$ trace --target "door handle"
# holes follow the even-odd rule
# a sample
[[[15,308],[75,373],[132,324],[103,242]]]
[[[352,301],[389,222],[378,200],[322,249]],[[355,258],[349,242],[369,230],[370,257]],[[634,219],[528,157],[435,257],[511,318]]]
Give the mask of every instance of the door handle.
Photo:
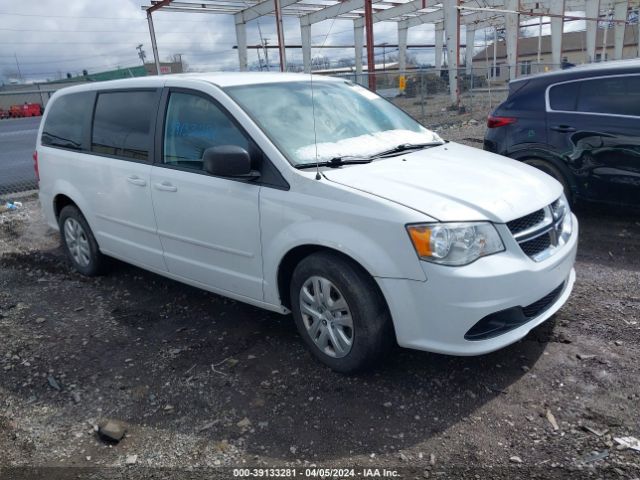
[[[166,181],[165,181],[161,183],[155,183],[154,186],[157,190],[165,191],[170,192],[175,192],[177,191],[177,187]]]
[[[146,186],[147,182],[143,179],[135,175],[134,175],[127,177],[127,181],[132,184],[138,186]]]
[[[558,125],[556,126],[551,127],[551,131],[552,130],[563,133],[574,132],[577,130],[573,127],[566,125]]]

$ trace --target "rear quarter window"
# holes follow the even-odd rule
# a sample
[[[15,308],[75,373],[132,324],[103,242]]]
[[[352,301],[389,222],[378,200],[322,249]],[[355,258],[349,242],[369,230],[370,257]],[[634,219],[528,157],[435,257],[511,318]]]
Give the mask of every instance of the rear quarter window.
[[[508,110],[531,111],[544,111],[544,89],[530,82],[524,82],[524,86],[517,83],[514,85],[510,84],[510,93],[508,98],[500,107]]]
[[[570,82],[552,86],[549,91],[549,102],[551,110],[562,111],[575,111],[577,102],[579,82]]]
[[[47,146],[80,150],[88,149],[84,142],[85,135],[89,124],[94,95],[92,92],[81,92],[62,95],[46,106],[48,111],[43,128],[41,143]]]

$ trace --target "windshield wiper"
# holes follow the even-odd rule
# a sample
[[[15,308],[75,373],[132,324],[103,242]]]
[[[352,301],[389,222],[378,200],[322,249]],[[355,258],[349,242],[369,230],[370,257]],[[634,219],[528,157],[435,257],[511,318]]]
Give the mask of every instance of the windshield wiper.
[[[443,145],[446,142],[429,142],[427,143],[416,143],[414,144],[410,143],[400,144],[395,147],[388,150],[383,151],[369,157],[372,159],[379,158],[407,151],[413,150],[417,150],[432,147]]]
[[[316,168],[316,166],[324,167],[337,168],[344,165],[357,164],[361,164],[370,163],[374,158],[368,157],[340,156],[342,157],[335,157],[327,161],[320,162],[316,163],[308,163],[296,165],[295,168],[300,169]]]
[[[443,145],[446,142],[429,142],[425,143],[413,144],[409,143],[397,145],[396,147],[365,157],[351,156],[338,156],[326,161],[315,163],[307,163],[298,165],[294,168],[301,169],[315,168],[317,166],[324,167],[337,168],[344,165],[370,163],[372,160],[407,151],[416,150]]]

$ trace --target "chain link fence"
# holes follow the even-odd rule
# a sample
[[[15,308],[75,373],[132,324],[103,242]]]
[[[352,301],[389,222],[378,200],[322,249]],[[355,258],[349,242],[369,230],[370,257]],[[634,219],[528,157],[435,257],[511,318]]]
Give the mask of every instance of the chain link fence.
[[[463,119],[470,116],[486,116],[498,105],[506,99],[508,92],[507,81],[490,79],[487,75],[487,69],[473,69],[469,74],[464,68],[458,71],[460,93],[458,101],[452,99],[449,88],[449,69],[428,69],[420,70],[375,72],[376,91],[410,114],[426,126],[433,127]],[[368,73],[358,74],[352,72],[333,75],[346,78],[365,87],[369,86]]]

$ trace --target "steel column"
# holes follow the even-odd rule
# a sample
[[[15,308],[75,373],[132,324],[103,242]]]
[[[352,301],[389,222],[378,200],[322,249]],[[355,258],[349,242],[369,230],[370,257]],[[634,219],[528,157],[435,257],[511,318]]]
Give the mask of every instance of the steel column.
[[[596,56],[596,38],[598,25],[598,21],[586,21],[586,44],[587,62],[595,62]],[[586,0],[585,9],[585,13],[586,17],[597,18],[599,15],[600,0]]]
[[[551,26],[551,35],[552,59],[553,69],[561,69],[562,59],[562,43],[564,18],[562,16],[565,12],[565,4],[564,0],[556,0],[550,3],[550,12],[552,15],[550,20]]]
[[[399,59],[398,68],[401,73],[406,71],[407,48],[408,32],[407,28],[398,23],[398,61]]]
[[[364,0],[364,6],[366,33],[366,38],[368,81],[369,89],[376,91],[375,63],[374,52],[373,27],[372,14],[373,16],[372,7],[372,0]]]
[[[237,17],[235,26],[237,42],[238,52],[239,67],[240,71],[248,71],[247,39],[246,32],[246,25],[243,21],[238,23]]]
[[[517,67],[518,57],[518,46],[519,24],[519,14],[515,13],[505,13],[505,31],[506,37],[507,63],[509,71],[509,79],[515,79],[518,75]],[[518,0],[505,0],[505,9],[512,11],[518,11],[519,4]],[[498,42],[496,37],[494,40],[494,45]]]
[[[435,69],[442,69],[443,47],[443,36],[444,32],[442,24],[436,24],[435,29]]]
[[[157,45],[151,10],[147,10],[147,17],[149,30],[151,39],[152,47],[156,69],[156,75],[161,75],[159,55]]]
[[[278,42],[279,49],[280,69],[281,72],[285,72],[287,68],[286,57],[286,50],[283,27],[282,20],[282,13],[280,0],[274,0],[275,13]]]
[[[619,60],[623,58],[623,52],[625,29],[626,25],[623,23],[616,23],[614,27],[614,59]],[[628,0],[618,1],[614,6],[614,20],[626,20],[627,18]]]
[[[466,27],[466,36],[465,59],[466,73],[470,75],[473,73],[473,64],[472,66],[474,50],[475,34],[475,29],[468,25]]]
[[[459,11],[456,7],[459,5],[459,0],[443,0],[443,8],[447,55],[449,83],[450,97],[453,104],[459,105],[459,80],[458,69],[460,54],[459,28],[460,24]]]
[[[305,73],[311,73],[311,25],[306,25],[301,23],[301,41],[302,47],[303,65],[303,69]]]
[[[356,82],[360,84],[362,80],[363,62],[364,34],[364,23],[361,18],[354,20],[354,35],[355,57]]]

